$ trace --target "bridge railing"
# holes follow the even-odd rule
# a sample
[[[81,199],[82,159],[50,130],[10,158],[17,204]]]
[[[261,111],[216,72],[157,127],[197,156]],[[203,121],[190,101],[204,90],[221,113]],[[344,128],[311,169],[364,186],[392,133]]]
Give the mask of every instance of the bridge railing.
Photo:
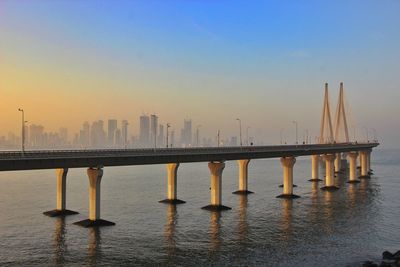
[[[265,150],[272,151],[279,151],[284,149],[288,150],[311,149],[327,147],[326,148],[332,147],[374,145],[374,143],[333,143],[331,144],[308,144],[288,145],[266,146],[251,146],[219,147],[198,147],[176,148],[147,148],[125,149],[86,149],[64,150],[29,150],[24,152],[20,151],[0,151],[0,159],[13,158],[27,158],[44,157],[48,156],[53,158],[60,157],[82,157],[86,156],[97,157],[95,156],[104,157],[108,156],[111,157],[129,156],[158,155],[162,154],[169,155],[191,153],[201,154],[206,153],[212,153],[216,154],[221,153],[238,152],[261,152]]]

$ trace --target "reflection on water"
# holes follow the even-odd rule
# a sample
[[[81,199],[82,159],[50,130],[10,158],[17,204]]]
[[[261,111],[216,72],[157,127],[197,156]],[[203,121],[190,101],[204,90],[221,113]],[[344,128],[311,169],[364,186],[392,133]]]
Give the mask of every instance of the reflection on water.
[[[88,235],[88,265],[90,266],[94,266],[98,265],[98,262],[101,262],[101,235],[100,228],[98,227],[88,228],[89,237]]]
[[[285,242],[287,246],[293,238],[292,220],[292,216],[293,200],[291,199],[282,199],[281,203],[282,207],[281,223],[280,226],[282,234],[282,238]]]
[[[63,217],[57,217],[59,218],[55,218],[55,229],[53,238],[53,242],[55,258],[55,265],[61,265],[64,261],[64,255],[67,249],[67,246],[65,242],[65,236],[66,232],[65,225],[65,218]]]
[[[200,179],[203,174],[208,177],[208,171],[205,165],[193,164],[181,170],[183,178],[179,184],[184,199],[191,199],[184,206],[160,205],[152,201],[165,195],[156,178],[164,175],[164,167],[157,171],[156,166],[128,168],[109,168],[106,181],[112,181],[104,187],[104,214],[117,223],[115,227],[86,229],[74,226],[68,218],[49,218],[42,216],[41,210],[48,209],[54,193],[54,173],[36,175],[32,172],[0,173],[0,265],[23,266],[53,266],[57,265],[76,266],[113,266],[117,265],[168,266],[174,265],[189,266],[330,266],[360,266],[359,262],[381,256],[383,250],[396,250],[400,241],[398,208],[400,204],[398,196],[400,166],[374,166],[380,177],[374,176],[370,179],[364,179],[358,184],[347,184],[348,176],[345,172],[334,179],[340,189],[333,192],[320,190],[325,182],[308,182],[310,161],[298,161],[296,172],[296,193],[302,197],[294,200],[276,199],[281,190],[275,186],[282,170],[276,161],[254,161],[252,180],[256,193],[248,196],[227,194],[237,186],[236,169],[226,176],[235,178],[224,183],[224,202],[234,208],[227,212],[203,212],[197,203],[209,201],[209,195],[195,188],[208,186],[208,180]],[[81,172],[70,179],[69,202],[72,209],[86,205],[86,187],[82,186]],[[40,186],[26,187],[27,180]],[[132,179],[132,173],[147,179]],[[26,223],[25,217],[32,218],[32,223]],[[37,190],[30,194],[32,187]]]
[[[210,217],[211,215],[210,222],[210,226],[209,230],[210,234],[210,249],[212,253],[215,253],[219,251],[222,241],[222,239],[220,235],[220,229],[221,225],[220,224],[221,212],[210,212]]]
[[[325,233],[330,235],[330,234],[334,233],[334,221],[333,214],[335,207],[335,203],[333,200],[334,196],[337,191],[329,192],[331,191],[324,191],[323,194],[324,199],[323,208],[324,206],[323,211],[322,226],[324,230]]]
[[[176,205],[170,204],[166,205],[164,206],[166,206],[166,210],[167,218],[166,223],[164,227],[164,233],[167,249],[167,253],[169,258],[172,258],[175,254],[176,249],[175,230],[176,225],[177,221],[177,216]]]
[[[242,243],[246,240],[247,240],[248,230],[247,211],[248,198],[247,195],[239,195],[239,199],[238,216],[238,240],[241,244]]]

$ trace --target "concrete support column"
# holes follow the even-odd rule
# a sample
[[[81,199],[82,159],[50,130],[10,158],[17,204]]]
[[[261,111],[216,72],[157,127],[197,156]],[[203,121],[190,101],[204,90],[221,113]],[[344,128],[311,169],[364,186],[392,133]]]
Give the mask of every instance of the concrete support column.
[[[56,209],[59,210],[65,210],[66,208],[66,181],[68,170],[67,168],[63,169],[56,169],[57,183],[57,202]]]
[[[248,191],[248,167],[250,160],[251,159],[245,159],[243,160],[237,160],[238,165],[239,169],[239,190],[232,193],[237,194],[250,194],[254,192]]]
[[[373,151],[369,150],[371,151],[367,151],[366,156],[367,154],[367,166],[368,174],[370,175],[372,174],[371,163],[371,152]]]
[[[359,178],[370,178],[370,175],[368,173],[368,153],[370,152],[366,151],[360,151],[360,160],[361,170],[361,174]]]
[[[103,174],[103,169],[99,167],[97,168],[88,168],[87,173],[89,180],[89,219],[74,223],[86,227],[102,226],[115,225],[115,223],[107,221],[100,219],[100,205],[101,181]]]
[[[299,196],[293,194],[293,167],[296,161],[295,157],[283,157],[281,158],[281,162],[283,169],[283,194],[282,194],[276,197],[280,198],[298,198]]]
[[[320,189],[327,190],[335,190],[340,189],[334,185],[334,165],[335,155],[333,154],[327,154],[322,156],[325,162],[326,166],[325,186]]]
[[[68,210],[66,208],[66,181],[68,170],[68,168],[59,168],[61,169],[56,169],[57,188],[56,203],[56,209],[50,211],[44,212],[44,214],[51,217],[62,216],[77,214],[79,213],[74,211]]]
[[[348,183],[357,183],[361,182],[357,179],[356,170],[357,172],[357,161],[358,153],[356,152],[350,152],[348,153],[349,161],[349,179]]]
[[[211,175],[211,204],[201,208],[204,209],[214,211],[227,210],[232,208],[224,206],[222,204],[222,174],[223,170],[225,167],[225,163],[221,162],[209,162],[208,165]]]
[[[339,173],[341,170],[341,153],[337,153],[335,154],[334,169],[335,173]]]
[[[186,202],[178,199],[177,198],[177,172],[179,165],[179,163],[168,163],[170,164],[166,164],[167,174],[167,199],[159,201],[160,203],[179,204],[185,203]]]
[[[312,176],[310,180],[308,180],[313,182],[316,181],[321,181],[323,180],[319,179],[319,162],[320,156],[318,155],[312,155],[311,158],[311,176]]]
[[[103,170],[100,168],[95,169],[89,168],[87,172],[89,179],[89,220],[95,221],[96,220],[100,219],[100,206],[101,186],[101,181],[103,174]]]

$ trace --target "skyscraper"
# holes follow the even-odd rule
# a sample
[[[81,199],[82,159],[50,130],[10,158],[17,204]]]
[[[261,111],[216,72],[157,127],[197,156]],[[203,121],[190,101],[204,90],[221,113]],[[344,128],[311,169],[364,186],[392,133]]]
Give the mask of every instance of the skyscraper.
[[[150,117],[150,132],[151,138],[150,143],[153,145],[151,146],[156,146],[156,142],[158,129],[158,116],[154,114],[153,113]]]
[[[181,145],[187,146],[191,146],[192,144],[192,121],[190,120],[184,120],[184,126],[182,130],[181,131]]]
[[[139,141],[139,145],[143,147],[149,146],[150,127],[150,120],[149,116],[145,115],[141,115],[143,116],[140,116],[140,124]]]
[[[68,129],[64,127],[63,127],[59,129],[59,133],[60,143],[62,145],[66,145],[68,142]]]
[[[159,126],[158,137],[157,143],[159,147],[164,147],[165,142],[164,131],[164,125],[160,124]]]
[[[115,119],[109,119],[108,122],[108,144],[109,146],[113,146],[115,143],[115,133],[117,129],[117,120]]]
[[[84,122],[84,123],[80,132],[79,141],[80,139],[80,145],[85,148],[89,147],[90,143],[90,126],[88,122]]]
[[[97,121],[94,121],[92,124],[90,134],[90,142],[91,146],[96,148],[103,147],[104,147],[106,139],[106,134],[104,130],[104,122],[101,120]]]
[[[122,138],[123,146],[126,148],[128,144],[128,122],[127,120],[123,120],[122,123]]]
[[[116,129],[115,134],[115,144],[117,147],[121,147],[123,145],[121,131],[120,129]]]

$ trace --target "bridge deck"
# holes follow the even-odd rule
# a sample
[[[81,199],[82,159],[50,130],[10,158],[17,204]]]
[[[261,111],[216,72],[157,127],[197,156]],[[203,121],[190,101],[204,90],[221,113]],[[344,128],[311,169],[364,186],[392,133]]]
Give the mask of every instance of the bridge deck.
[[[113,149],[91,150],[49,150],[27,151],[23,153],[19,151],[4,151],[0,152],[0,171],[43,169],[68,168],[74,168],[104,166],[120,166],[135,165],[156,164],[197,162],[220,161],[247,159],[274,158],[289,156],[301,156],[319,154],[324,154],[355,151],[370,149],[379,145],[379,143],[339,143],[337,144],[321,144],[299,145],[269,146],[222,147],[188,148],[168,148],[146,149]]]

